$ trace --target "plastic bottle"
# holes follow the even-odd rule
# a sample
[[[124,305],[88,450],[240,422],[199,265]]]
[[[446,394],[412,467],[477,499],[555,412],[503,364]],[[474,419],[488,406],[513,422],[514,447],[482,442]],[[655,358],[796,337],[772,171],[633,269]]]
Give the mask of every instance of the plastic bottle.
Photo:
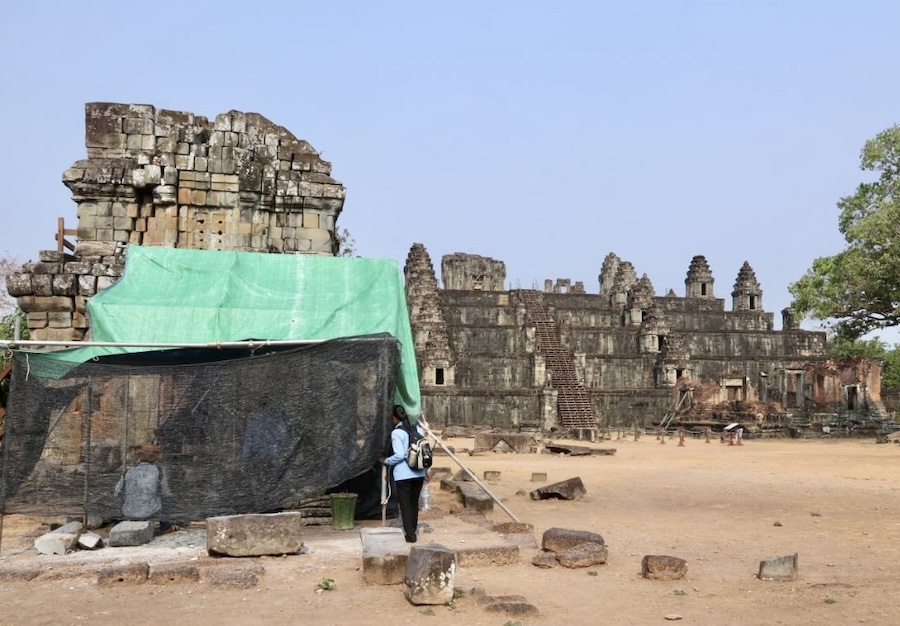
[[[426,480],[421,493],[421,510],[425,511],[430,510],[430,494],[429,485]]]

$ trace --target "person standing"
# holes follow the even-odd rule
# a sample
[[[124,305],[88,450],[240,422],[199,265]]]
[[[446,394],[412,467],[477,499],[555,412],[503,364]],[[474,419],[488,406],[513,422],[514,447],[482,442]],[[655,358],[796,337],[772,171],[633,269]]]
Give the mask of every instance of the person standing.
[[[417,539],[418,514],[419,510],[419,499],[425,480],[427,470],[416,470],[411,468],[406,460],[409,447],[411,434],[415,432],[419,436],[425,436],[419,428],[414,429],[403,407],[399,405],[394,405],[392,412],[393,429],[391,433],[391,446],[392,456],[380,458],[382,463],[392,468],[395,487],[406,542],[415,543]]]

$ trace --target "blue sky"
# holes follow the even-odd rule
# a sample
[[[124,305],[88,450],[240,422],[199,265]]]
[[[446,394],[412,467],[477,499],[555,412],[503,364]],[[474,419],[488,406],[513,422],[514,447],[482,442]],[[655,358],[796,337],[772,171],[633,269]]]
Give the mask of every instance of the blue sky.
[[[671,288],[683,296],[685,273],[694,254],[705,254],[714,274],[716,294],[730,311],[730,293],[742,262],[749,261],[762,285],[764,308],[777,314],[791,302],[787,289],[817,258],[842,249],[835,202],[866,178],[857,165],[864,141],[900,120],[900,57],[896,35],[900,4],[893,2],[713,2],[469,2],[161,2],[12,3],[0,25],[2,150],[0,154],[0,251],[26,261],[53,247],[57,216],[75,226],[75,206],[60,176],[71,163],[85,157],[83,106],[88,100],[143,103],[209,116],[233,109],[258,112],[307,140],[333,164],[333,175],[347,187],[347,200],[338,224],[352,233],[360,256],[395,258],[402,267],[412,243],[424,243],[439,274],[441,255],[466,251],[505,261],[510,287],[542,286],[544,278],[580,280],[594,294],[603,257],[612,251],[649,276],[659,295]]]

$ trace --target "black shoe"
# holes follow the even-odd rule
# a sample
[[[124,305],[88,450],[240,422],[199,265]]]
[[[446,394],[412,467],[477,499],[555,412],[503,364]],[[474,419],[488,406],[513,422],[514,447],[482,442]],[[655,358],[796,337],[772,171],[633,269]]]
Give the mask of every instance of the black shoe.
[[[416,537],[413,537],[405,536],[405,541],[408,543],[416,543],[417,540]]]

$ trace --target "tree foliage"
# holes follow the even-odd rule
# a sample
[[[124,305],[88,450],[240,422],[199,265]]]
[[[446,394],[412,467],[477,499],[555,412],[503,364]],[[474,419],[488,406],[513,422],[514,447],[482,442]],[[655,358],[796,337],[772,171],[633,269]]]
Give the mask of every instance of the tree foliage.
[[[357,256],[356,253],[356,242],[348,229],[345,228],[334,233],[337,246],[336,256],[349,257]]]
[[[861,154],[861,170],[878,173],[877,180],[860,184],[853,195],[841,198],[837,204],[840,211],[838,226],[846,241],[846,248],[834,256],[817,258],[804,276],[788,288],[795,299],[791,306],[799,316],[828,321],[832,324],[838,336],[848,339],[857,339],[871,331],[900,325],[900,125],[895,125],[866,142]]]
[[[7,255],[0,258],[0,340],[9,340],[14,339],[15,325],[16,319],[20,319],[21,338],[28,339],[28,330],[25,318],[24,312],[19,309],[14,298],[10,296],[6,288],[6,277],[21,270],[21,265],[12,257]],[[0,346],[0,369],[10,360],[9,351]]]
[[[880,339],[850,339],[845,337],[837,336],[828,341],[828,352],[833,357],[858,356],[881,359],[883,363],[882,376],[882,389],[900,389],[900,346],[896,345],[891,347]]]

